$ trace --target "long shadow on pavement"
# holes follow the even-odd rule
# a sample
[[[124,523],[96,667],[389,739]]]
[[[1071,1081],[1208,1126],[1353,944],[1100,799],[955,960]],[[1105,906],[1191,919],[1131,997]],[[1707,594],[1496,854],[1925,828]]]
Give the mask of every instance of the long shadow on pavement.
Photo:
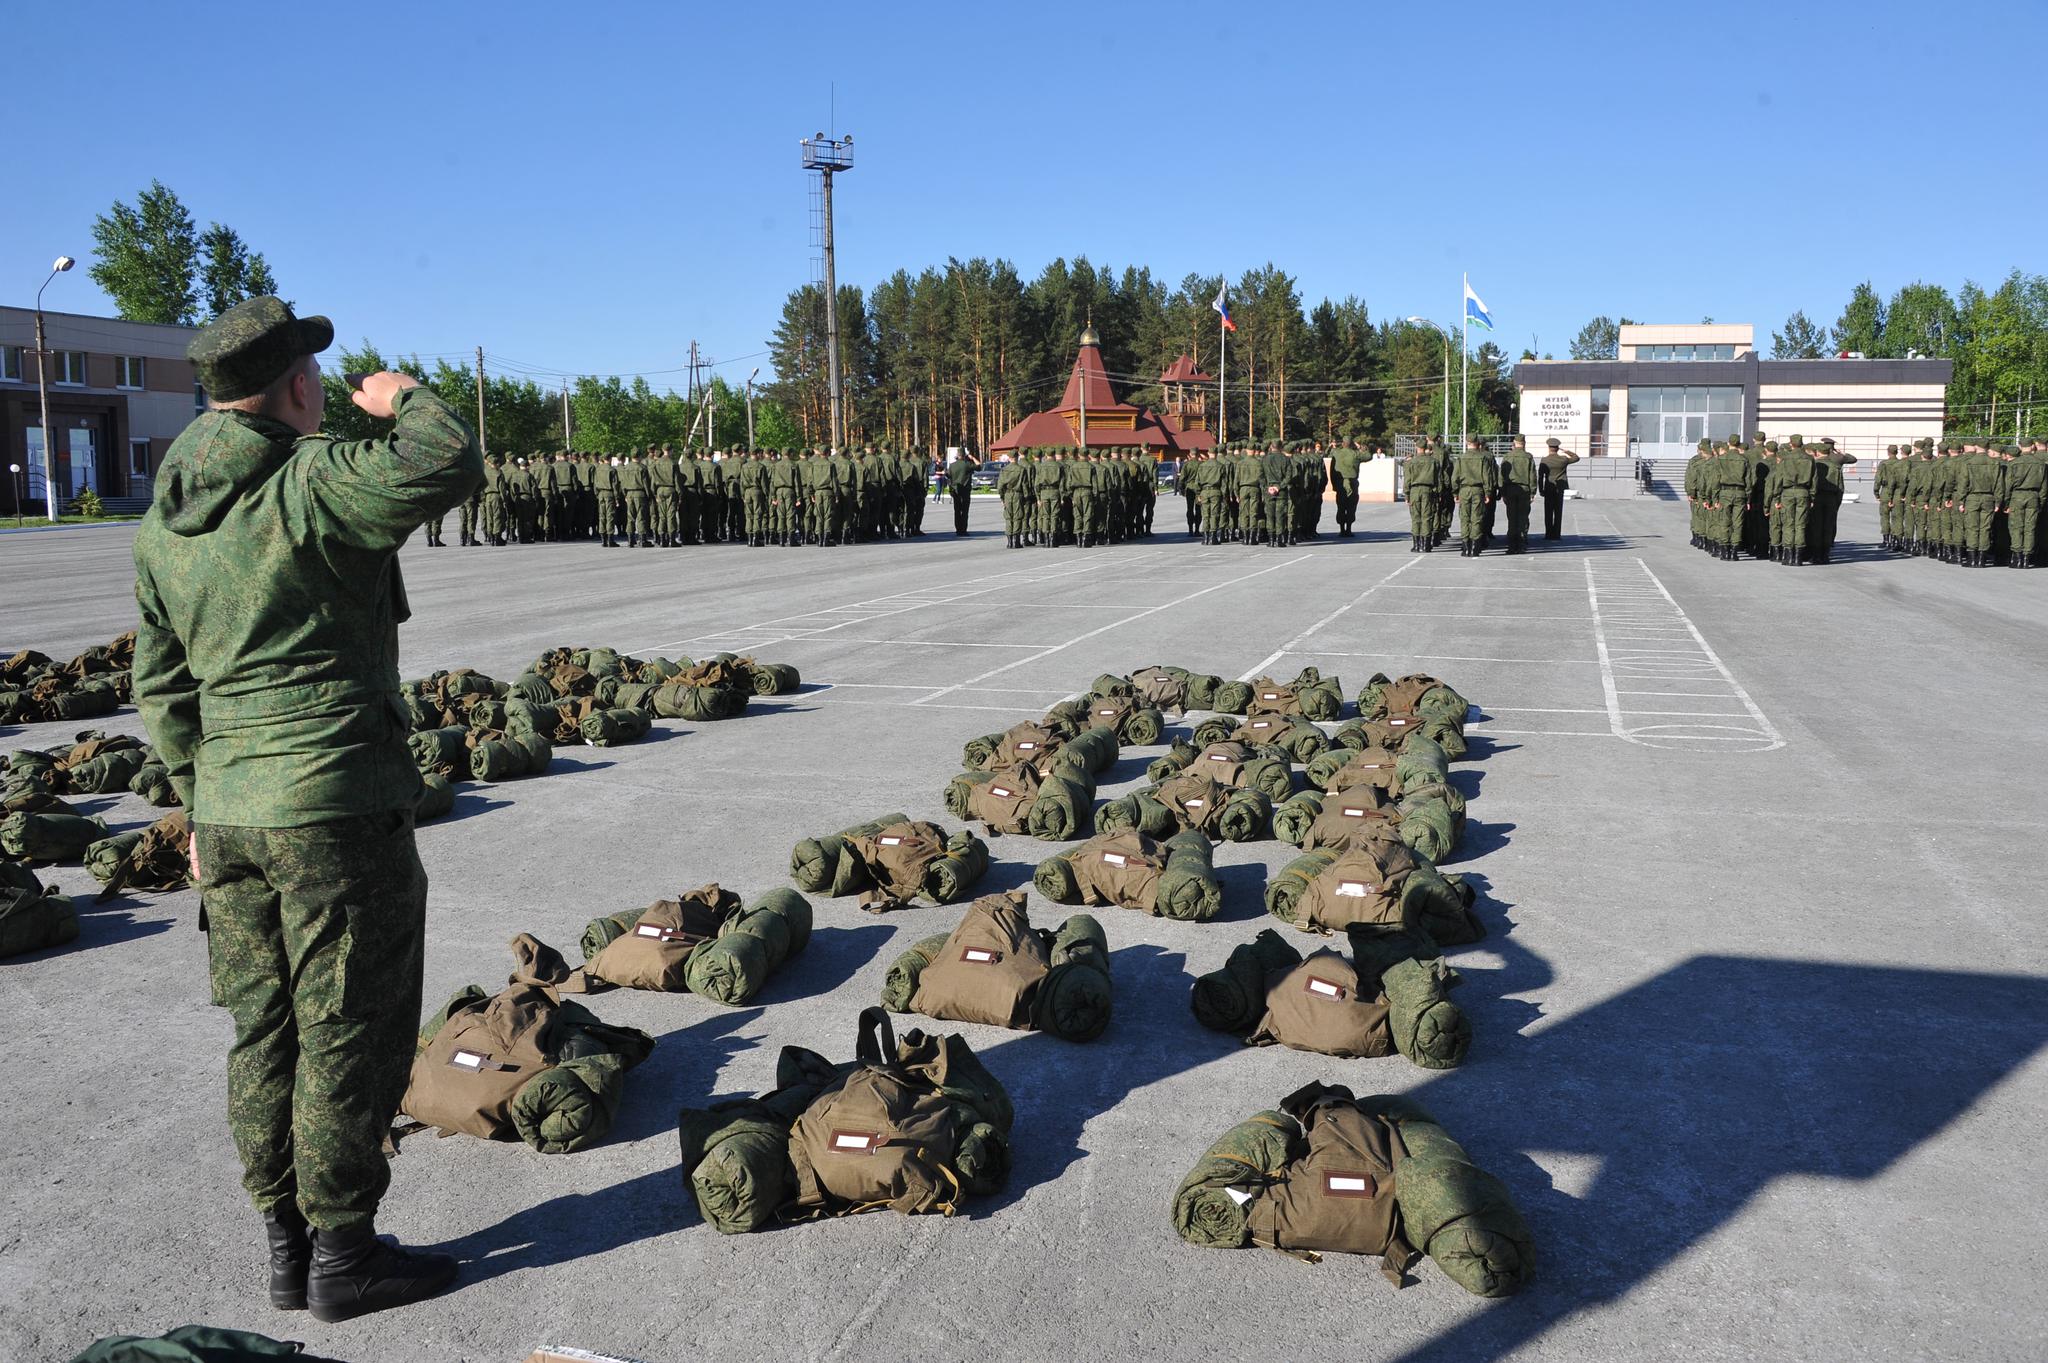
[[[1476,1313],[1403,1357],[1410,1363],[1473,1363],[1507,1356],[1578,1311],[1616,1301],[1735,1217],[1776,1178],[1798,1175],[1863,1181],[1877,1177],[1960,1116],[2048,1041],[2048,978],[1703,955],[1502,1049],[1458,1076],[1433,1079],[1412,1094],[1513,1191],[1536,1235],[1542,1267],[1526,1294]],[[1583,1197],[1559,1191],[1529,1153],[1559,1152],[1598,1160],[1599,1170]]]

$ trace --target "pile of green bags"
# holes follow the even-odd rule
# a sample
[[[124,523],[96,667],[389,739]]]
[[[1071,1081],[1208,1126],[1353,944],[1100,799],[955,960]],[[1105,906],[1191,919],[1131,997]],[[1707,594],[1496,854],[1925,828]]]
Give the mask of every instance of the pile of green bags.
[[[190,885],[190,830],[183,810],[165,815],[147,828],[115,834],[87,846],[83,859],[88,872],[105,887],[102,898],[124,889],[163,891],[184,889]]]
[[[1251,715],[1268,714],[1297,715],[1312,721],[1335,721],[1341,717],[1343,706],[1341,682],[1336,677],[1324,678],[1316,667],[1304,667],[1294,679],[1284,683],[1262,676],[1251,684],[1251,695],[1245,711]]]
[[[1327,892],[1353,856],[1364,857],[1371,868],[1363,877],[1373,888],[1371,895],[1356,900],[1363,912],[1370,905],[1372,921],[1385,924],[1389,931],[1418,931],[1440,947],[1464,945],[1481,940],[1486,929],[1471,908],[1475,895],[1463,878],[1442,873],[1427,856],[1384,840],[1343,850],[1327,849],[1305,853],[1286,864],[1267,885],[1266,906],[1271,916],[1310,932],[1319,929],[1302,924],[1299,901],[1319,881]],[[1343,895],[1329,892],[1325,897],[1331,903],[1345,903]]]
[[[856,1060],[837,1064],[806,1048],[785,1047],[778,1060],[774,1091],[678,1113],[682,1176],[704,1219],[722,1234],[755,1232],[774,1223],[879,1210],[952,1213],[962,1196],[992,1194],[1006,1181],[1010,1166],[1008,1135],[1015,1117],[1008,1094],[959,1035],[938,1037],[914,1030],[897,1040],[884,1012],[864,1009]],[[866,1132],[898,1128],[928,1133],[926,1139],[846,1152],[835,1147],[855,1126]]]
[[[0,856],[32,864],[80,864],[88,847],[112,834],[102,818],[59,812],[15,812],[0,818]]]
[[[1214,871],[1212,843],[1196,830],[1184,830],[1161,842],[1132,829],[1098,835],[1079,847],[1046,859],[1037,866],[1033,883],[1044,898],[1058,904],[1113,905],[1183,921],[1209,921],[1221,910],[1222,887]]]
[[[1304,765],[1330,748],[1331,738],[1315,724],[1296,715],[1262,713],[1243,717],[1213,716],[1194,727],[1192,746],[1197,749],[1213,743],[1228,742],[1243,744],[1256,750],[1285,756],[1294,763]]]
[[[46,888],[26,867],[0,860],[0,958],[65,944],[78,938],[78,920],[70,897],[52,888]]]
[[[1203,773],[1225,786],[1260,790],[1273,802],[1285,800],[1294,791],[1294,777],[1290,758],[1284,747],[1256,747],[1242,742],[1220,741],[1191,751],[1189,745],[1180,745],[1148,766],[1146,778],[1158,784],[1183,771]]]
[[[696,893],[708,909],[703,940],[678,940],[672,944],[680,971],[669,977],[688,991],[728,1006],[741,1006],[756,997],[771,977],[808,945],[813,927],[812,905],[802,896],[785,888],[772,889],[742,905],[738,896],[712,885]],[[629,938],[661,905],[590,920],[579,942],[586,963],[583,975],[592,982],[605,983],[602,961],[606,949],[622,938]]]
[[[22,724],[99,718],[132,701],[132,669],[136,632],[131,629],[106,645],[90,647],[67,663],[60,664],[36,650],[24,649],[0,662],[0,724]]]
[[[1354,1098],[1347,1088],[1313,1084],[1231,1128],[1205,1152],[1172,1197],[1171,1218],[1182,1239],[1203,1247],[1237,1248],[1257,1243],[1315,1261],[1321,1251],[1379,1253],[1396,1284],[1419,1251],[1468,1292],[1484,1297],[1508,1297],[1526,1285],[1535,1267],[1533,1239],[1504,1184],[1472,1163],[1470,1156],[1428,1112],[1409,1099],[1384,1095]]]
[[[937,904],[960,902],[985,873],[989,864],[988,846],[968,829],[950,833],[938,825],[893,812],[823,837],[800,840],[791,853],[791,876],[801,889],[834,897],[858,893],[867,907],[890,908],[919,896]]]
[[[1269,928],[1233,950],[1222,967],[1196,979],[1190,998],[1191,1011],[1205,1026],[1241,1037],[1251,1044],[1276,1044],[1339,1056],[1381,1056],[1397,1053],[1423,1069],[1447,1069],[1460,1065],[1470,1046],[1470,1024],[1448,994],[1462,978],[1441,960],[1436,944],[1419,934],[1353,934],[1353,959],[1326,949],[1305,958]]]
[[[1410,674],[1394,680],[1376,672],[1357,697],[1358,714],[1365,719],[1412,718],[1427,736],[1439,744],[1453,760],[1465,755],[1464,727],[1470,707],[1467,701],[1449,685],[1428,674]]]
[[[1042,773],[1024,764],[992,771],[965,771],[954,777],[944,793],[945,806],[956,817],[980,821],[993,833],[1021,833],[1051,841],[1068,841],[1089,835],[1096,785],[1094,773],[1083,767],[1055,762],[1051,770]],[[1014,792],[1014,798],[998,795],[1004,790]]]
[[[1086,914],[1071,915],[1057,930],[1033,929],[1030,923],[1022,890],[978,899],[953,932],[925,938],[900,955],[888,971],[880,1000],[892,1012],[919,1012],[934,1018],[1042,1031],[1071,1041],[1088,1041],[1100,1036],[1111,1018],[1113,992],[1106,935],[1098,921]]]
[[[1236,789],[1220,784],[1203,771],[1189,771],[1158,784],[1106,802],[1095,812],[1096,826],[1102,833],[1133,829],[1155,838],[1167,838],[1191,828],[1214,840],[1240,842],[1261,840],[1271,836],[1274,805],[1264,790]]]

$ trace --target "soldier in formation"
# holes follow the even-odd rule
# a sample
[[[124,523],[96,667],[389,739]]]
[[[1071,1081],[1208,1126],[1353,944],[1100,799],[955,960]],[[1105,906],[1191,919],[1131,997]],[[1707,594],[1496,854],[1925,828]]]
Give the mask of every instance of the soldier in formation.
[[[1788,566],[1830,562],[1847,483],[1842,469],[1858,461],[1828,438],[1811,446],[1797,433],[1781,444],[1758,432],[1746,441],[1738,434],[1718,441],[1702,438],[1685,471],[1684,488],[1691,514],[1691,544],[1716,558],[1732,561],[1748,555]]]
[[[1961,565],[2030,568],[2040,560],[2040,507],[2048,489],[2048,442],[2036,439],[2017,444],[1999,444],[1985,437],[1964,436],[1890,447],[1873,480],[1885,548]]]
[[[996,489],[1003,506],[1006,540],[1008,548],[1073,546],[1086,548],[1126,542],[1151,535],[1158,487],[1157,459],[1145,450],[1125,448],[1106,450],[1034,447],[1016,450],[998,473]],[[1184,466],[1180,478],[1195,476]]]

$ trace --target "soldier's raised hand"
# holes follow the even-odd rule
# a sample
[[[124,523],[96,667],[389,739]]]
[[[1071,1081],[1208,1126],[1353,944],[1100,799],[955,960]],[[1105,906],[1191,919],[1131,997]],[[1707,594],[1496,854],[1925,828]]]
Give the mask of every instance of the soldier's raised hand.
[[[373,417],[391,419],[394,415],[392,404],[398,391],[419,386],[418,380],[406,374],[389,371],[381,371],[367,376],[359,388],[351,393],[351,402]]]

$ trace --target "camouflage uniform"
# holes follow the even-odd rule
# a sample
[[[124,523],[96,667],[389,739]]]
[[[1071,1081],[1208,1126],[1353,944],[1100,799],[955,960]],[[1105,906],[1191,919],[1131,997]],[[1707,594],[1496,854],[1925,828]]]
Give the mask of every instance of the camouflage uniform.
[[[475,437],[455,410],[423,386],[396,393],[394,430],[386,438],[342,443],[239,411],[209,411],[193,421],[168,451],[134,548],[140,618],[134,665],[136,704],[194,826],[214,996],[234,1017],[227,1110],[252,1202],[275,1220],[296,1206],[319,1232],[367,1229],[390,1179],[382,1144],[407,1082],[419,1015],[426,883],[413,843],[412,809],[420,790],[399,693],[396,626],[408,616],[397,551],[416,527],[467,498],[484,476]],[[258,393],[292,361],[332,342],[325,318],[295,319],[279,299],[257,298],[229,310],[196,337],[188,353],[216,402]]]

